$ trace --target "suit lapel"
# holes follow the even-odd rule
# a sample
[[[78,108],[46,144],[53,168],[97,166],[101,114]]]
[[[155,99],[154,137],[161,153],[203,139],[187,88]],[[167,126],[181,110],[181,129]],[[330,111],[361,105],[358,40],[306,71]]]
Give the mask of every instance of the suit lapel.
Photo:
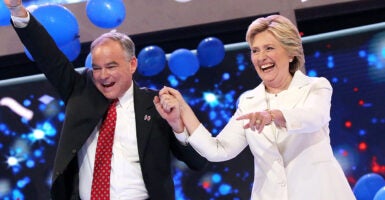
[[[138,146],[138,148],[140,160],[142,160],[144,156],[144,154],[148,141],[151,131],[152,123],[153,123],[155,119],[154,112],[154,108],[152,96],[144,90],[139,88],[135,83],[134,86],[134,104],[136,124],[136,131]]]
[[[301,71],[297,71],[294,75],[293,79],[287,91],[282,91],[278,96],[280,103],[285,108],[292,108],[298,103],[300,98],[303,98],[303,93],[306,92],[305,86],[309,84],[309,78],[302,73]],[[267,108],[267,101],[266,96],[265,87],[263,83],[261,84],[251,91],[250,91],[245,94],[245,98],[247,103],[243,103],[243,105],[239,105],[241,109],[245,111],[245,113],[249,112],[253,110],[259,111]],[[288,91],[290,90],[290,96],[288,92]]]
[[[303,94],[308,90],[304,89],[306,87],[305,86],[309,84],[309,79],[300,71],[298,71],[294,74],[292,82],[289,87],[287,92],[286,90],[281,96],[280,94],[279,98],[283,100],[281,101],[285,108],[293,108],[296,104],[300,102],[299,98],[303,98]],[[287,95],[289,90],[291,95]]]
[[[244,103],[241,104],[243,105],[239,105],[239,107],[243,112],[244,110],[244,114],[254,111],[254,112],[257,111],[263,110],[267,108],[265,94],[266,96],[265,91],[263,83],[262,83],[252,90],[245,93],[245,99]]]
[[[55,173],[54,180],[59,174],[58,173],[62,173],[67,167],[76,154],[82,147],[90,135],[97,124],[103,116],[106,111],[109,104],[108,100],[93,86],[91,87],[86,87],[80,86],[79,88],[87,88],[76,92],[82,95],[70,98],[66,105],[66,120],[62,132],[56,156],[54,169]]]

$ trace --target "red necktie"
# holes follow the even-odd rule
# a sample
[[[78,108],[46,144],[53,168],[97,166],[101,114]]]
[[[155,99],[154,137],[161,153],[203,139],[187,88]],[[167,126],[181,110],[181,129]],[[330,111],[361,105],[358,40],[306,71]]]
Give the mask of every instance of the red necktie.
[[[91,193],[91,199],[93,200],[97,199],[101,199],[105,200],[110,199],[110,177],[111,165],[112,149],[115,129],[116,121],[116,104],[117,100],[114,100],[111,104],[108,109],[106,118],[104,120],[100,129],[97,143],[95,159]]]

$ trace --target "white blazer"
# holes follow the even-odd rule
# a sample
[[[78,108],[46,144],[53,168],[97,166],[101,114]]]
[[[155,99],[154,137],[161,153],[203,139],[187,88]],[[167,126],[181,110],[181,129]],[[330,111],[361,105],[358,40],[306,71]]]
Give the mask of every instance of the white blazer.
[[[212,137],[211,133],[201,125],[197,129],[187,140],[202,156],[213,162],[219,162],[229,160],[235,157],[248,145],[254,157],[254,178],[251,199],[258,200],[351,200],[355,198],[341,167],[335,158],[330,143],[329,128],[332,88],[328,80],[324,78],[306,77],[302,72],[297,70],[288,89],[276,95],[267,94],[263,83],[254,89],[246,92],[240,96],[237,110],[226,126],[216,137]],[[252,112],[261,111],[267,109],[277,109],[281,110],[286,120],[286,128],[278,128],[275,124],[267,125],[261,133],[247,129],[243,129],[244,124],[249,120],[235,120],[239,116]]]

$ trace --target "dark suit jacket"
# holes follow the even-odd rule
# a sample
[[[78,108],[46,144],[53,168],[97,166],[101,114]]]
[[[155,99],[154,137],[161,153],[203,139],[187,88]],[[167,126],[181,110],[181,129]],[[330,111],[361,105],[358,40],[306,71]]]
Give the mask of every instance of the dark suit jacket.
[[[57,47],[55,43],[40,23],[31,15],[31,20],[26,28],[14,28],[22,42],[29,51],[40,69],[55,88],[66,105],[66,117],[62,128],[54,164],[51,193],[52,199],[79,199],[78,182],[79,178],[78,173],[77,153],[90,135],[97,124],[106,113],[109,102],[97,89],[93,83],[91,70],[86,70],[82,73],[75,72],[73,65]],[[151,199],[169,200],[174,199],[174,186],[171,171],[171,151],[176,158],[183,161],[192,169],[197,170],[201,169],[207,164],[207,160],[203,158],[189,146],[182,145],[177,141],[171,128],[167,123],[157,112],[153,103],[153,99],[157,92],[146,88],[140,88],[134,83],[134,104],[136,120],[137,137],[140,161],[144,182]],[[151,121],[143,120],[146,115],[151,116]]]

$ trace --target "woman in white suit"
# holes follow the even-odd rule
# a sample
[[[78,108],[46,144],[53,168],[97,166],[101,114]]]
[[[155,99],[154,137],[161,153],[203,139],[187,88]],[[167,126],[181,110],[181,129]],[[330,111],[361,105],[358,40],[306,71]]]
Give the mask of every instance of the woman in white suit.
[[[304,56],[301,38],[296,27],[285,17],[278,15],[273,15],[265,18],[260,18],[251,23],[247,31],[246,38],[251,50],[251,60],[262,82],[255,88],[244,93],[240,96],[237,110],[223,130],[215,137],[203,126],[179,92],[171,88],[165,87],[159,92],[160,98],[154,99],[157,109],[166,120],[169,109],[176,108],[180,110],[184,125],[190,134],[179,140],[188,142],[203,156],[214,163],[229,160],[235,157],[248,145],[254,157],[254,179],[251,200],[350,200],[355,198],[341,167],[335,158],[330,143],[329,128],[332,87],[326,78],[309,77],[300,72],[304,67]]]

